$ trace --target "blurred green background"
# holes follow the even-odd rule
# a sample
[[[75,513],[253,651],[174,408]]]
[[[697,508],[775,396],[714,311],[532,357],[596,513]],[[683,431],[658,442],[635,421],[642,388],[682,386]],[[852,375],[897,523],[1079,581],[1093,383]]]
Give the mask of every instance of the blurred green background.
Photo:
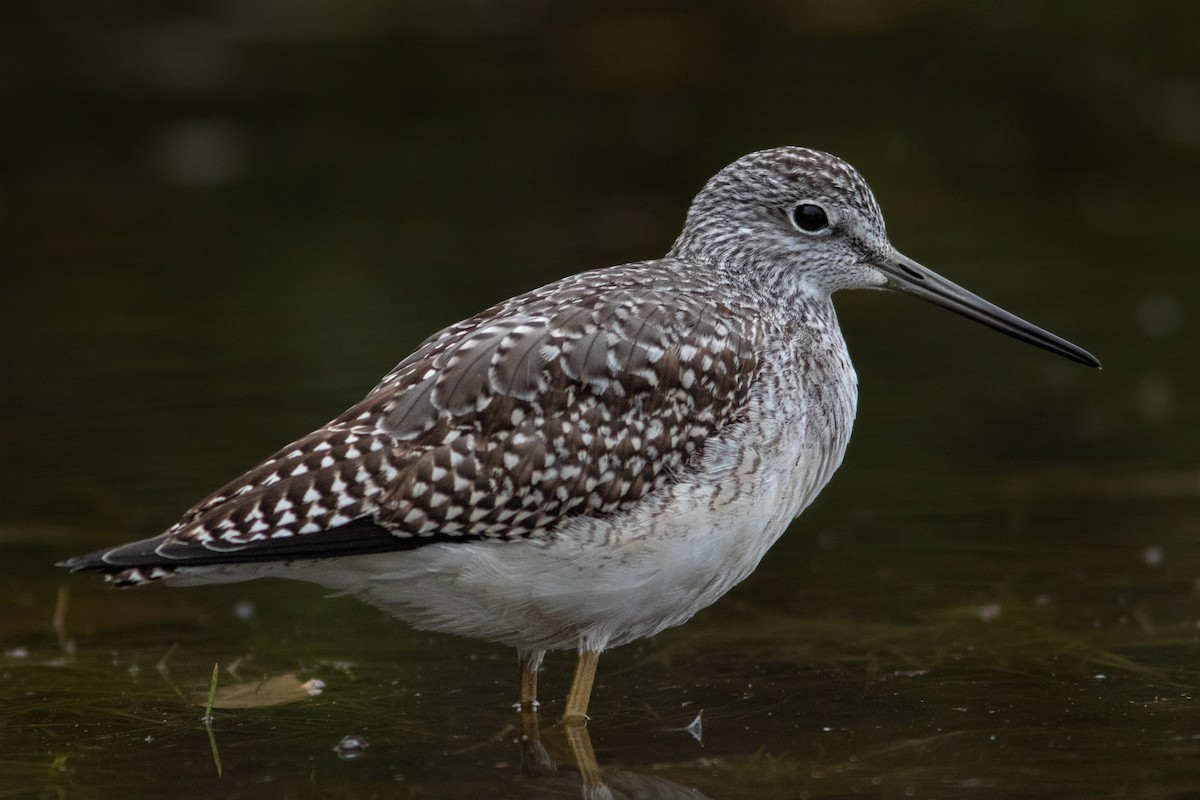
[[[504,735],[514,669],[502,648],[415,633],[367,608],[297,583],[117,593],[52,567],[64,556],[158,532],[206,492],[353,403],[424,336],[486,306],[569,273],[663,254],[679,230],[690,198],[713,172],[747,151],[790,143],[842,155],[870,180],[902,252],[1097,354],[1105,370],[1092,372],[905,298],[865,292],[836,298],[861,383],[859,422],[842,472],[744,585],[690,625],[602,658],[592,729],[601,761],[614,776],[652,774],[712,796],[1200,797],[1198,454],[1197,254],[1200,244],[1200,9],[1189,3],[783,2],[581,3],[517,0],[104,3],[23,1],[0,5],[0,453],[0,796],[243,796],[269,781],[285,796],[572,796],[579,783],[522,779]],[[331,684],[319,699],[217,717],[225,777],[217,779],[206,734],[180,695],[206,686],[213,662],[242,664],[242,679],[297,669]],[[552,720],[569,676],[569,658],[548,659],[544,692]],[[331,748],[348,732],[373,741],[364,759],[340,761]],[[706,709],[704,745],[677,730]],[[48,621],[63,601],[68,625],[56,635]],[[152,668],[171,647],[169,679]]]

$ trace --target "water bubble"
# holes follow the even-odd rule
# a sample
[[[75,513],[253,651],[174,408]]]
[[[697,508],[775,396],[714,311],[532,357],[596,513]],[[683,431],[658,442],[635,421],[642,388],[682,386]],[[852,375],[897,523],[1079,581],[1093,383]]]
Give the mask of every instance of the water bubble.
[[[341,760],[355,760],[365,755],[365,751],[370,745],[364,737],[357,735],[345,735],[333,749],[334,751]]]

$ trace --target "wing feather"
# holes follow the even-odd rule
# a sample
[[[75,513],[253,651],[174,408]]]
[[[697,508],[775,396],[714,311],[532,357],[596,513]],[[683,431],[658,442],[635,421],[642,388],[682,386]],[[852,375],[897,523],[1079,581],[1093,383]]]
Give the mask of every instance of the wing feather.
[[[554,536],[564,522],[577,515],[605,515],[627,511],[681,475],[703,451],[706,441],[743,415],[757,370],[761,331],[754,311],[715,298],[709,286],[674,262],[660,261],[578,275],[499,305],[430,337],[362,400],[326,426],[288,446],[193,507],[166,533],[140,544],[78,560],[77,568],[113,571],[140,566],[128,563],[134,553],[154,553],[147,565],[183,565],[343,555],[387,549],[385,531],[400,549],[432,541],[507,540]]]

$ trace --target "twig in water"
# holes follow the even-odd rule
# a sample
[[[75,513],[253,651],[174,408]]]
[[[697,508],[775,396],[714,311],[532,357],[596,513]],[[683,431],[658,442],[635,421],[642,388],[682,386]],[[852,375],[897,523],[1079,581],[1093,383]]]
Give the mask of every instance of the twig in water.
[[[219,779],[223,772],[214,732],[212,727],[213,717],[213,705],[218,682],[219,664],[215,662],[211,678],[207,703],[205,709],[205,713],[202,718],[207,732],[214,762]]]
[[[65,655],[69,658],[73,657],[75,653],[74,642],[67,637],[66,621],[69,593],[67,585],[60,585],[58,590],[55,610],[52,619],[52,624],[60,647]]]

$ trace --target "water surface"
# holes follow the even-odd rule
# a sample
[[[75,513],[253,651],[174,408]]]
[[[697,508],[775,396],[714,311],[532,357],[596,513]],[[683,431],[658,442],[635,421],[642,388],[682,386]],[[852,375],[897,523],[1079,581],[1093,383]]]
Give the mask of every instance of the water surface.
[[[954,3],[818,5],[774,3],[579,8],[530,2],[409,5],[364,2],[286,9],[256,2],[104,11],[15,4],[3,12],[5,122],[0,194],[4,476],[0,502],[0,797],[575,797],[582,788],[564,732],[554,724],[571,675],[570,655],[550,655],[542,679],[542,738],[558,772],[527,776],[516,739],[515,658],[501,647],[415,632],[352,600],[284,582],[119,593],[52,567],[63,557],[158,531],[207,491],[348,406],[428,333],[490,304],[568,273],[662,254],[676,234],[689,198],[712,172],[745,151],[789,142],[822,147],[852,160],[874,185],[897,245],[915,259],[1098,354],[1105,370],[1087,370],[906,298],[864,292],[837,299],[862,386],[859,418],[845,467],[746,583],[684,627],[603,655],[594,701],[591,742],[613,792],[656,797],[1184,798],[1200,796],[1197,411],[1197,169],[1200,164],[1200,16],[1187,5],[1009,3],[1002,10]],[[287,674],[324,681],[323,694],[269,707],[215,710],[210,731],[200,719],[215,663],[221,688]],[[370,744],[356,759],[337,745],[350,735]]]

